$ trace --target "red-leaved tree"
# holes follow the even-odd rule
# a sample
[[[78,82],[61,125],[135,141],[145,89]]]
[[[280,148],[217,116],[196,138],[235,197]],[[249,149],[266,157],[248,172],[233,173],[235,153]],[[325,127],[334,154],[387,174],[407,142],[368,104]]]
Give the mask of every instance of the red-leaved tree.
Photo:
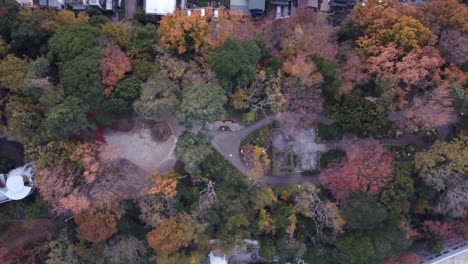
[[[105,93],[108,97],[110,95],[117,84],[119,80],[120,80],[124,77],[125,73],[131,71],[131,63],[129,59],[126,54],[121,51],[119,47],[115,46],[113,47],[109,47],[104,50],[104,57],[101,59],[100,64],[101,75],[102,79],[102,83],[106,85]]]
[[[343,148],[347,156],[344,162],[336,167],[329,168],[323,171],[320,177],[323,182],[328,183],[328,187],[336,199],[340,200],[344,199],[354,192],[365,192],[371,194],[377,194],[386,184],[391,178],[393,167],[393,158],[391,153],[380,145],[377,140],[354,140],[344,145]]]

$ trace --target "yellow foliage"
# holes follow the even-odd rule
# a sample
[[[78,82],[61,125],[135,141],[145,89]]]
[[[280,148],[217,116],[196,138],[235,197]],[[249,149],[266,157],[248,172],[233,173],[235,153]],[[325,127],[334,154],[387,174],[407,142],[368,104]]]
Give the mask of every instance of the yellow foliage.
[[[176,186],[177,188],[177,175],[173,170],[172,172],[165,174],[158,174],[157,172],[153,172],[151,175],[153,182],[153,187],[149,190],[149,194],[155,195],[158,194],[162,194],[166,196],[168,199],[174,198],[177,193]]]

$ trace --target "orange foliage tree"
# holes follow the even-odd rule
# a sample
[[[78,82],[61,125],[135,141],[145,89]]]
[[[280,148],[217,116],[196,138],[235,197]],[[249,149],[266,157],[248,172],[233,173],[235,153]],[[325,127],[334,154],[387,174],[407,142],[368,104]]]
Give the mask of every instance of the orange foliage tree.
[[[450,0],[442,1],[434,0],[430,0],[418,7],[418,18],[428,27],[436,34],[440,34],[440,32],[444,29],[452,28],[461,32],[468,32],[468,9],[465,4],[461,3],[459,0]]]
[[[100,66],[102,81],[107,87],[105,90],[105,94],[108,96],[110,95],[117,84],[125,75],[125,74],[131,70],[131,63],[129,59],[126,54],[121,51],[119,47],[113,46],[114,47],[109,47],[104,50],[104,55],[100,62]]]
[[[160,44],[167,49],[176,49],[179,54],[194,50],[198,51],[205,42],[210,28],[210,25],[208,21],[212,16],[211,12],[206,12],[204,17],[202,16],[200,11],[193,11],[191,15],[188,15],[186,11],[177,10],[173,14],[164,16],[160,22],[158,30]]]
[[[117,232],[117,225],[118,221],[122,215],[122,211],[115,203],[105,208],[91,208],[75,215],[74,218],[79,227],[79,234],[84,238],[89,241],[94,242],[100,242],[105,240],[109,238]]]
[[[75,152],[71,155],[71,160],[80,162],[84,169],[83,176],[86,182],[89,183],[94,182],[103,166],[98,156],[99,152],[100,144],[86,142],[81,144],[77,146]]]
[[[149,191],[149,194],[155,195],[158,194],[163,194],[166,198],[171,199],[176,196],[177,192],[176,187],[177,189],[177,175],[174,170],[172,172],[164,174],[160,174],[156,172],[151,173],[151,177],[153,181],[153,185]]]
[[[176,217],[172,217],[168,220],[151,231],[147,235],[148,245],[159,255],[170,255],[176,253],[180,248],[187,247],[198,240],[199,236],[206,226],[199,223],[193,216],[186,214],[180,214]]]
[[[328,187],[336,199],[343,200],[351,194],[357,192],[365,192],[371,194],[377,194],[380,190],[390,180],[393,169],[393,157],[391,153],[380,145],[377,140],[355,140],[345,145],[343,148],[347,155],[345,161],[340,165],[324,170],[321,174],[321,180],[329,183]]]

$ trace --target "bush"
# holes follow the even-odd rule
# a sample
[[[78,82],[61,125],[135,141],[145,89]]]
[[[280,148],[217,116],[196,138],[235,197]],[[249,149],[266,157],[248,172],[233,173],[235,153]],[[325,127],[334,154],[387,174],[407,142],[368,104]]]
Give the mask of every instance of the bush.
[[[330,125],[319,124],[317,128],[317,133],[320,140],[321,141],[341,140],[343,136],[343,132],[341,128],[336,124],[335,123]]]
[[[331,150],[327,152],[322,154],[320,157],[319,161],[319,165],[321,170],[328,168],[331,165],[339,163],[343,160],[344,157],[346,157],[346,153],[344,151],[340,150]]]

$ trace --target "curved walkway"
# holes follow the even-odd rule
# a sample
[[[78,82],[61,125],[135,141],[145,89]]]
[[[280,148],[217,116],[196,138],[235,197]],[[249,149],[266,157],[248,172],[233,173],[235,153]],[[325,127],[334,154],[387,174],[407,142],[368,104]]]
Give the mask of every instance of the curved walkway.
[[[268,116],[248,127],[236,132],[226,131],[211,131],[210,134],[212,138],[211,142],[214,148],[227,160],[242,173],[251,178],[255,177],[252,174],[250,169],[245,166],[240,157],[239,151],[242,140],[253,132],[273,122],[277,118],[274,116]],[[261,177],[259,181],[266,184],[277,185],[291,185],[302,184],[308,182],[318,182],[318,175],[314,176],[303,176],[299,173],[287,176],[274,176],[266,175]]]
[[[214,148],[227,160],[242,173],[253,179],[254,177],[249,168],[247,168],[241,159],[239,151],[242,140],[251,133],[269,124],[277,118],[276,116],[267,116],[254,124],[237,132],[227,131],[212,131],[208,133],[212,138],[211,142]],[[271,185],[294,185],[306,183],[308,182],[313,183],[319,182],[320,174],[309,176],[303,176],[297,172],[291,175],[279,176],[265,175],[258,179],[259,182]],[[380,143],[384,145],[402,146],[410,144],[414,144],[423,149],[428,147],[428,144],[423,141],[421,135],[404,134],[399,139],[380,139]],[[337,149],[341,145],[343,141],[348,141],[353,139],[357,139],[357,135],[346,133],[342,140],[323,142],[327,149]],[[334,122],[334,121],[321,115],[320,122],[330,124]]]

